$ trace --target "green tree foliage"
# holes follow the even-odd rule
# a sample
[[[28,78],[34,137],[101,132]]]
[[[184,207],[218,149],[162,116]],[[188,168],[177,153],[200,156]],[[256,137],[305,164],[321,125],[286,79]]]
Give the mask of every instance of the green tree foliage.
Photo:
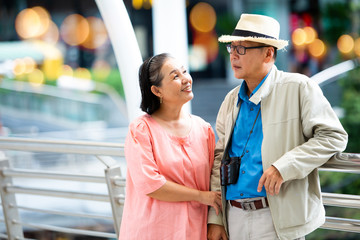
[[[348,145],[345,151],[347,152],[360,153],[360,68],[351,71],[347,76],[340,80],[340,84],[343,89],[343,95],[342,106],[345,113],[343,118],[341,121],[345,129],[349,135]]]
[[[331,44],[336,44],[337,40],[342,34],[349,33],[351,29],[350,30],[351,24],[351,14],[349,14],[351,11],[350,6],[347,2],[341,1],[331,2],[326,4],[322,13],[322,20],[324,32],[324,36],[327,42]]]

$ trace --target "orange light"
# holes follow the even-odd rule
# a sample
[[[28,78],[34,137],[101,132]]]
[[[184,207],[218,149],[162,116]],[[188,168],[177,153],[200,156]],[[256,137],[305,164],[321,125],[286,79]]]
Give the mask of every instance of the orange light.
[[[15,59],[13,63],[14,63],[13,72],[15,76],[17,76],[25,73],[26,69],[26,65],[24,60],[22,59]]]
[[[73,69],[68,65],[63,65],[62,70],[62,75],[71,76],[73,76]]]
[[[52,21],[50,21],[50,24],[48,30],[42,35],[39,38],[44,41],[51,44],[56,44],[58,42],[59,38],[59,30],[56,24]]]
[[[60,28],[60,34],[64,41],[68,44],[74,46],[78,45],[82,43],[88,38],[89,34],[89,24],[87,20],[82,16],[78,14],[72,14],[65,18]]]
[[[193,7],[190,13],[190,22],[194,29],[200,32],[209,32],[213,30],[215,26],[216,22],[216,14],[214,8],[209,4],[204,2],[200,2]]]
[[[292,42],[295,44],[293,45],[299,46],[304,45],[306,42],[306,33],[302,28],[298,28],[294,30],[292,34]]]
[[[195,46],[199,46],[203,47],[206,51],[207,58],[207,62],[210,63],[214,61],[218,55],[219,49],[219,45],[218,43],[216,34],[214,32],[206,33],[196,32],[198,33],[194,34],[193,45]]]
[[[91,74],[89,70],[85,68],[77,68],[74,73],[74,77],[85,79],[89,79],[90,81],[91,77]]]
[[[132,4],[133,8],[137,10],[141,9],[143,4],[143,0],[132,0]]]
[[[340,36],[337,42],[337,46],[339,50],[342,54],[349,54],[354,48],[354,42],[353,38],[349,35],[343,35],[341,36]]]
[[[309,46],[309,51],[310,55],[316,58],[320,58],[324,56],[326,53],[326,47],[322,40],[318,39],[315,39]]]
[[[36,67],[36,63],[34,59],[30,57],[26,57],[23,59],[25,66],[24,74],[25,73],[32,73],[30,72],[34,71],[35,67]]]
[[[356,55],[360,57],[360,38],[358,38],[355,40],[354,47],[354,51]]]
[[[88,17],[87,20],[89,24],[89,34],[87,38],[81,45],[89,49],[95,49],[103,45],[108,39],[108,35],[106,30],[105,25],[101,19],[100,18],[92,17]]]
[[[36,13],[38,16],[40,20],[40,23],[38,35],[42,35],[43,34],[48,30],[50,23],[50,15],[46,9],[42,7],[38,6],[32,8]]]
[[[48,13],[44,8],[40,7],[35,7],[33,8],[28,8],[21,11],[17,16],[15,22],[15,28],[17,33],[21,38],[26,39],[37,37],[43,34],[48,30],[50,22],[50,17]]]
[[[306,39],[305,43],[308,44],[312,43],[317,37],[317,33],[315,29],[309,26],[302,29],[304,30],[306,35]]]

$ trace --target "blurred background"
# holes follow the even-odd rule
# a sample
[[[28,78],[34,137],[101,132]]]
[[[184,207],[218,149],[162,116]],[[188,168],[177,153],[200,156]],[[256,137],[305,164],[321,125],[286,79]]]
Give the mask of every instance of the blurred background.
[[[95,0],[0,0],[0,136],[14,136],[44,138],[80,139],[102,141],[123,142],[129,121],[123,84],[112,44]],[[192,114],[199,115],[214,126],[218,108],[226,93],[240,82],[233,77],[225,46],[216,41],[221,34],[231,34],[242,13],[264,14],[275,18],[280,22],[281,28],[280,38],[290,40],[286,51],[279,51],[276,65],[281,70],[302,73],[310,77],[337,65],[332,74],[336,75],[320,85],[349,135],[349,142],[346,152],[360,153],[360,71],[358,67],[360,54],[360,0],[210,0],[206,1],[186,0],[185,6],[188,53],[188,66],[194,81],[193,89],[195,96],[191,103]],[[123,0],[133,27],[142,58],[146,59],[154,54],[154,37],[152,0]],[[323,190],[358,195],[360,191],[360,180],[357,174],[349,176],[345,173],[322,173]],[[306,239],[360,239],[358,234],[323,230],[318,230]],[[360,213],[356,210],[341,212],[341,215],[360,219]],[[326,209],[336,216],[337,208]],[[180,9],[169,8],[168,12],[175,12]]]

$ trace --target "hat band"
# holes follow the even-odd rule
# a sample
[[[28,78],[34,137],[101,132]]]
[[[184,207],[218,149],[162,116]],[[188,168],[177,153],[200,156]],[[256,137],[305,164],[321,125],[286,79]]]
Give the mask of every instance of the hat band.
[[[232,34],[232,36],[250,37],[256,37],[265,38],[269,38],[277,40],[275,37],[269,36],[267,35],[254,32],[245,30],[241,30],[235,29]]]

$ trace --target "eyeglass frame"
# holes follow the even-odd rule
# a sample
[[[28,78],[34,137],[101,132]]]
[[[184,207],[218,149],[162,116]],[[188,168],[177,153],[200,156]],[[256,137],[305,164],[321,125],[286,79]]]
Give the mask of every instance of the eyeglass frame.
[[[235,46],[231,44],[226,44],[226,48],[228,53],[231,54],[235,51],[233,50],[236,49],[236,51],[239,55],[244,55],[246,54],[246,50],[249,49],[254,49],[268,47],[272,47],[268,45],[265,45],[259,46],[247,47],[240,45]],[[239,49],[244,49],[242,54],[239,51]]]

